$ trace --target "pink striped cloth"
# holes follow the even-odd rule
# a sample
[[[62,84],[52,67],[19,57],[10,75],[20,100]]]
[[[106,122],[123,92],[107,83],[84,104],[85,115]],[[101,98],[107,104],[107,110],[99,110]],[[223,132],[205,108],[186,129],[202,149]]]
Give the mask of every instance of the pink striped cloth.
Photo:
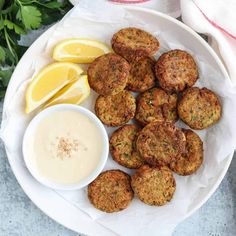
[[[181,0],[181,9],[183,22],[187,24],[197,32],[207,34],[210,38],[209,42],[218,54],[222,60],[225,66],[234,85],[236,86],[236,0]]]

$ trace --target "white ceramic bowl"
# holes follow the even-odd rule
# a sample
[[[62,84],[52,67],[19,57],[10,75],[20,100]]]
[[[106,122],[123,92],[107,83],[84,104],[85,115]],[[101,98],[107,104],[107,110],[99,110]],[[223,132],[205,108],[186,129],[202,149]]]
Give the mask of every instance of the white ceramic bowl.
[[[61,105],[56,105],[48,108],[44,110],[35,116],[31,121],[26,130],[24,135],[22,148],[24,160],[28,169],[35,179],[39,181],[42,184],[46,186],[54,189],[63,190],[74,190],[82,188],[86,186],[94,180],[100,173],[104,167],[108,157],[109,151],[109,142],[107,133],[103,125],[99,119],[89,110],[77,105],[67,104],[59,104]],[[103,140],[103,148],[101,157],[99,162],[97,166],[88,176],[77,183],[73,184],[59,184],[49,180],[40,174],[38,171],[37,165],[33,162],[29,152],[27,151],[28,145],[34,134],[35,130],[41,121],[46,117],[57,111],[67,111],[65,110],[75,111],[88,117],[98,128],[100,133]]]

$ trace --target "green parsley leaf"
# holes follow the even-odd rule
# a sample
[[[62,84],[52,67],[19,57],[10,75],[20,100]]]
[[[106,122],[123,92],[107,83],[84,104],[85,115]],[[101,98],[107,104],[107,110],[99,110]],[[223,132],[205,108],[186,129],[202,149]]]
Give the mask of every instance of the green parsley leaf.
[[[5,96],[5,93],[6,92],[5,89],[0,90],[0,98],[3,98]],[[1,88],[0,88],[1,89]]]
[[[0,0],[0,98],[4,97],[5,91],[10,78],[13,71],[18,61],[24,53],[26,51],[27,47],[19,45],[19,41],[23,33],[24,34],[30,32],[30,30],[39,28],[43,25],[51,24],[62,18],[69,10],[73,7],[69,1],[70,0]]]
[[[41,13],[38,9],[37,7],[31,6],[21,6],[21,13],[23,22],[27,30],[28,29],[33,29],[38,28],[41,24]]]
[[[61,13],[57,12],[53,13],[53,14],[49,11],[42,11],[42,24],[45,25],[49,25],[59,20],[60,18],[61,20]]]
[[[62,2],[52,1],[50,2],[42,5],[44,6],[44,7],[52,9],[56,9],[62,7],[64,4]]]
[[[7,86],[11,77],[13,71],[13,67],[9,67],[11,68],[5,69],[0,71],[0,80],[5,87]]]
[[[0,46],[0,62],[3,62],[4,63],[6,59],[6,53],[3,47]]]
[[[4,21],[4,25],[9,29],[11,30],[14,29],[15,33],[20,34],[26,34],[26,33],[21,27],[14,23],[6,19]]]
[[[1,11],[1,14],[5,14],[5,15],[11,12],[14,5],[13,3],[12,5],[11,5],[5,9]]]
[[[20,57],[22,57],[25,52],[28,48],[28,47],[20,45],[18,45],[18,47],[16,49],[17,55]]]
[[[0,0],[0,13],[2,10],[2,8],[5,2],[5,0]]]
[[[14,65],[15,63],[15,58],[12,54],[8,48],[5,48],[6,58],[6,63],[8,63],[10,65]]]
[[[20,11],[20,8],[17,12],[16,17],[17,20],[22,21],[21,9]]]
[[[4,27],[4,22],[1,18],[0,20],[0,29],[1,31]]]
[[[4,21],[4,25],[7,26],[8,29],[13,29],[13,23],[10,21],[6,19]]]

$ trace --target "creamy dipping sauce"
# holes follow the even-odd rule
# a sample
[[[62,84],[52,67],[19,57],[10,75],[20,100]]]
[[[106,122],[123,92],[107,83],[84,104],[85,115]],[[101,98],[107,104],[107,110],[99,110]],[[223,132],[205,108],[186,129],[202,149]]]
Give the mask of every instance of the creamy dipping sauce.
[[[56,111],[43,118],[37,126],[27,148],[29,152],[28,154],[40,175],[56,183],[63,184],[74,184],[85,178],[94,171],[101,160],[101,157],[103,149],[103,140],[99,129],[91,119],[83,114],[72,110],[66,110],[64,111]]]

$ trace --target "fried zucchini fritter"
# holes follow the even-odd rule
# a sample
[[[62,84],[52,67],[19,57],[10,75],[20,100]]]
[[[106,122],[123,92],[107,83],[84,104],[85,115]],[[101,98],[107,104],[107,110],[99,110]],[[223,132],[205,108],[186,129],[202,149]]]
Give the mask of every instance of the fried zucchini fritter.
[[[180,50],[176,49],[177,50],[172,50],[165,53],[161,55],[156,64],[155,69],[155,73],[157,78],[159,82],[160,87],[167,91],[171,91],[180,92],[189,87],[192,87],[198,79],[198,69],[196,63],[191,55],[185,51]]]
[[[188,89],[184,92],[183,96],[178,105],[178,113],[180,118],[191,128],[197,130],[201,130],[213,125],[219,121],[221,117],[222,112],[222,108],[219,100],[215,93],[210,90],[206,88],[200,88],[194,87]]]
[[[127,61],[123,58],[113,53],[109,53],[99,57],[93,62],[90,65],[87,72],[88,76],[88,80],[91,87],[94,90],[99,94],[102,95],[114,95],[122,91],[126,86],[129,74],[130,67]]]
[[[135,60],[130,63],[130,68],[131,66],[129,77],[128,76],[127,88],[132,91],[137,92],[143,92],[155,86],[155,82],[156,80],[154,72],[154,63],[155,63],[153,59],[146,57],[139,60]]]
[[[130,28],[126,28],[122,29],[113,35],[111,42],[113,50],[118,54],[130,61],[141,58],[146,57],[153,56],[158,50],[160,46],[159,41],[153,36],[149,33],[143,30],[137,28],[131,27]]]
[[[148,165],[144,165],[136,171],[136,172],[131,178],[131,185],[134,192],[140,200],[149,205],[160,206],[164,205],[171,200],[173,196],[176,189],[176,183],[173,175],[169,168],[164,166],[154,167],[149,167]]]
[[[156,121],[163,121],[176,122],[178,118],[177,111],[177,94],[173,93],[168,93],[163,90],[159,88],[153,88],[143,93],[138,97],[137,104],[137,109],[136,113],[135,118],[140,124],[145,125],[151,122]]]
[[[137,149],[139,153],[144,160],[151,165],[155,166],[160,165],[167,165],[174,161],[178,160],[185,150],[186,140],[185,136],[181,129],[175,127],[172,123],[168,122],[160,122],[156,121],[149,124],[142,129],[138,136],[136,144]]]
[[[95,106],[95,110],[96,114],[102,122],[108,126],[119,126],[123,125],[128,122],[128,121],[134,117],[136,109],[136,101],[135,99],[130,92],[129,92],[125,90],[115,95],[101,96],[101,95],[97,98]]]
[[[102,211],[109,213],[120,211],[128,207],[133,198],[133,192],[130,183],[130,176],[124,172],[117,170],[110,170],[101,173],[93,182],[89,184],[88,189],[88,197],[90,201],[94,206],[96,208]]]
[[[144,161],[136,150],[136,141],[137,135],[140,130],[136,125],[125,125],[118,129],[118,130],[114,131],[110,139],[110,151],[113,158],[116,162],[123,166],[128,167],[126,168],[136,169],[140,167],[144,164]]]
[[[186,138],[186,150],[176,162],[174,162],[170,163],[170,169],[180,175],[187,176],[185,175],[190,175],[197,171],[201,165],[203,161],[203,143],[200,138],[196,133],[191,130],[183,130],[184,133]]]

